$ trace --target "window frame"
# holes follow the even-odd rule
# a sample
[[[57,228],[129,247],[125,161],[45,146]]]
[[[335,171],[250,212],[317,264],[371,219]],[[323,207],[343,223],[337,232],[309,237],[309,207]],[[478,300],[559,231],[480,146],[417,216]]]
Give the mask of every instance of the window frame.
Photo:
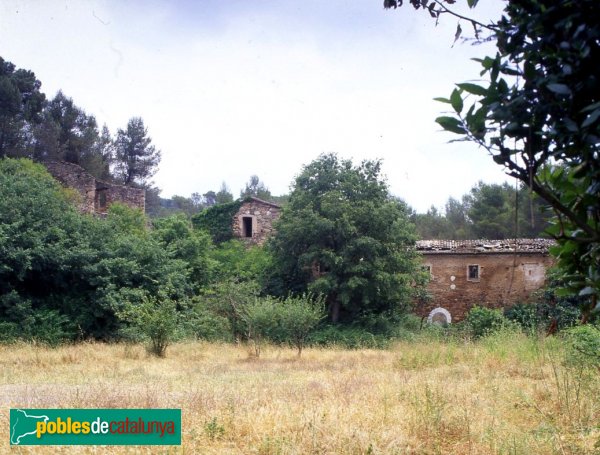
[[[478,264],[468,264],[466,269],[467,281],[474,282],[479,282],[481,278],[481,266]],[[476,277],[472,277],[471,274],[471,269],[472,267],[476,267],[477,272]]]

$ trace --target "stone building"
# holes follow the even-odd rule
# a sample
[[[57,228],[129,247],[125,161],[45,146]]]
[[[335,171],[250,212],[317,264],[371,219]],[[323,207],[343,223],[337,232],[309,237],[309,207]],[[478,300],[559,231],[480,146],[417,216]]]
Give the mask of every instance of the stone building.
[[[239,209],[233,218],[232,223],[233,236],[253,244],[262,245],[265,241],[274,231],[272,223],[278,219],[281,213],[281,206],[271,202],[265,201],[255,197],[249,197],[244,200]]]
[[[134,208],[145,210],[145,190],[141,189],[108,183],[95,178],[84,169],[77,164],[61,161],[47,161],[43,163],[51,175],[62,184],[66,187],[76,190],[80,194],[79,211],[86,213],[104,215],[112,203],[119,202]]]
[[[423,255],[423,267],[431,274],[428,289],[431,299],[426,302],[417,303],[417,313],[432,322],[448,323],[463,319],[471,307],[478,306],[493,308],[501,308],[528,301],[533,293],[545,285],[546,271],[553,263],[553,259],[549,256],[548,249],[555,242],[547,239],[515,239],[498,241],[475,240],[459,241],[417,241],[417,250]]]

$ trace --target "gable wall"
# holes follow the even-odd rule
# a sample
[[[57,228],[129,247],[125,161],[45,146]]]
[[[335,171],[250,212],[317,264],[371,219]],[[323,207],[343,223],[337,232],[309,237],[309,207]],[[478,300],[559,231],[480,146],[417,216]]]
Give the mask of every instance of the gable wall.
[[[248,201],[244,201],[236,214],[233,218],[232,227],[234,237],[239,238],[252,244],[262,245],[266,240],[274,231],[273,226],[273,222],[279,218],[281,212],[281,208],[271,204],[257,200],[252,200]],[[252,217],[252,238],[244,237],[243,217]]]

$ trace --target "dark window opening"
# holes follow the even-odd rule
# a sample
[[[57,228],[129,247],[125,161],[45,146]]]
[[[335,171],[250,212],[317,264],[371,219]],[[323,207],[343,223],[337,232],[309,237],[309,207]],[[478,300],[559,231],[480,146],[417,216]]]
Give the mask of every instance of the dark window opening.
[[[468,265],[468,280],[479,280],[479,265]]]
[[[431,275],[431,265],[423,265],[422,267],[422,271],[427,273]]]
[[[253,236],[252,225],[252,217],[243,217],[242,221],[243,225],[243,237],[251,238]]]

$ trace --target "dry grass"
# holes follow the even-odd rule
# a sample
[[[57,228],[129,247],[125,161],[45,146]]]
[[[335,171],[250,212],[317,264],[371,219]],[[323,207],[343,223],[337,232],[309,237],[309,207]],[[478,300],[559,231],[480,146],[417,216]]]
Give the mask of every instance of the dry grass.
[[[51,349],[32,345],[0,346],[0,452],[7,453],[139,453],[268,454],[309,454],[313,453],[384,454],[577,454],[594,453],[594,442],[600,438],[600,383],[598,375],[563,367],[560,343],[556,340],[535,341],[509,333],[476,344],[449,344],[438,342],[400,343],[385,351],[365,350],[307,349],[299,360],[294,350],[272,347],[265,349],[260,359],[251,358],[248,347],[200,343],[178,344],[169,348],[166,359],[149,358],[141,346],[86,344]],[[183,442],[181,447],[119,447],[9,448],[8,411],[10,407],[42,408],[63,407],[173,407],[182,409]]]

